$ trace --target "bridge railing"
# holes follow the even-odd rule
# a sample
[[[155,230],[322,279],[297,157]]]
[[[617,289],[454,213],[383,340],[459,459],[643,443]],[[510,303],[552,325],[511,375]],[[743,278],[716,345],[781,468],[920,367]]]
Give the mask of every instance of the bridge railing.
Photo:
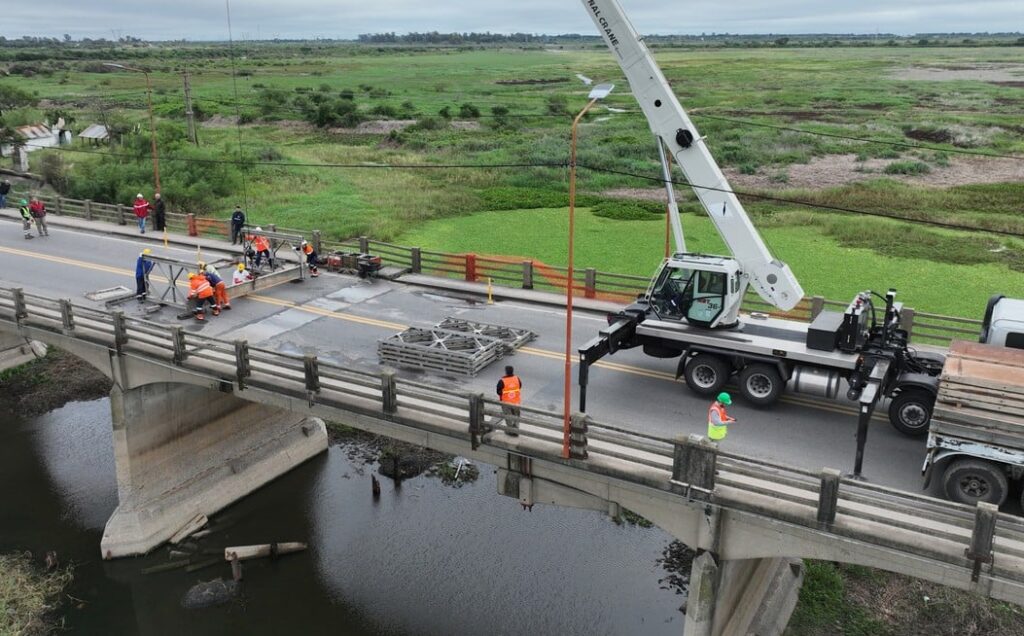
[[[508,437],[494,438],[494,430],[517,433],[534,451],[510,450],[550,461],[585,462],[615,478],[633,481],[732,510],[756,515],[961,566],[972,567],[988,564],[987,573],[1024,583],[1024,519],[998,513],[992,506],[975,508],[846,478],[833,470],[810,471],[721,450],[703,438],[667,439],[575,414],[571,419],[571,460],[561,460],[562,414],[520,404],[515,431],[508,427],[506,405],[479,394],[398,378],[394,372],[371,373],[311,352],[285,353],[250,345],[244,340],[226,341],[184,331],[183,327],[166,325],[24,292],[20,289],[0,288],[0,321],[35,338],[50,333],[96,344],[113,352],[174,365],[231,386],[241,395],[253,388],[376,418],[435,431],[479,445],[507,444]]]

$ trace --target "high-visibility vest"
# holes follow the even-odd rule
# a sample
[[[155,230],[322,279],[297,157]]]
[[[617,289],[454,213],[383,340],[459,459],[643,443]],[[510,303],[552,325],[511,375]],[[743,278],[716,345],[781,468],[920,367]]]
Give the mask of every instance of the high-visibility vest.
[[[502,389],[500,401],[513,404],[520,404],[521,400],[521,380],[516,376],[507,376],[502,379]]]
[[[266,237],[260,236],[256,236],[254,239],[254,249],[258,252],[269,251],[270,247],[269,241]]]
[[[708,430],[707,435],[709,439],[717,441],[726,438],[728,428],[727,425],[728,417],[724,406],[716,401],[709,407],[708,416]],[[716,411],[722,423],[717,425],[713,420],[711,415]]]
[[[190,281],[190,297],[196,297],[200,299],[204,299],[213,296],[213,290],[206,278],[202,276],[197,276]]]

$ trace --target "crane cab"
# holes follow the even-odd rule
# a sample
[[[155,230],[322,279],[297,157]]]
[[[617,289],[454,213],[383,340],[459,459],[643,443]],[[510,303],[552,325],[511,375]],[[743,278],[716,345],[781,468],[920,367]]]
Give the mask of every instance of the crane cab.
[[[677,253],[664,261],[649,287],[647,295],[650,307],[661,320],[684,320],[696,326],[708,328],[731,327],[737,323],[741,301],[747,284],[736,260],[725,257],[686,253]]]

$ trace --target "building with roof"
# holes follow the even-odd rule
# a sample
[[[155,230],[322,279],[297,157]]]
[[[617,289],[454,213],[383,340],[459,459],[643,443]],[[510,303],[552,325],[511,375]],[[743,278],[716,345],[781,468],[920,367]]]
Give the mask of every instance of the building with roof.
[[[22,140],[17,144],[11,143],[0,145],[0,157],[14,157],[15,168],[23,172],[28,171],[29,167],[28,157],[29,153],[45,148],[48,148],[70,143],[72,138],[72,132],[66,129],[64,119],[60,118],[52,127],[44,123],[20,126],[14,129]]]

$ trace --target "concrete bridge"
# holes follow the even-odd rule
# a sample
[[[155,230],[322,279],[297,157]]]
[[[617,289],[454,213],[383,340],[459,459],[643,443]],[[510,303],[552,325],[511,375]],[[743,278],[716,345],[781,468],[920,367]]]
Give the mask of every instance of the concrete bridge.
[[[801,574],[798,558],[822,559],[876,567],[1018,603],[1024,599],[1024,521],[983,505],[976,509],[884,487],[845,479],[836,470],[809,471],[722,451],[697,436],[670,439],[637,432],[624,425],[574,415],[571,459],[561,458],[561,415],[524,406],[519,437],[504,433],[499,404],[479,393],[454,390],[327,361],[314,353],[290,354],[252,346],[245,340],[227,342],[162,324],[10,288],[0,290],[0,329],[12,350],[34,340],[61,347],[89,362],[112,379],[113,432],[120,504],[107,524],[101,546],[104,558],[143,553],[162,543],[197,513],[213,513],[327,447],[324,419],[498,466],[498,491],[526,505],[543,503],[601,510],[616,515],[623,507],[642,515],[700,553],[693,565],[687,623],[688,634],[736,634],[776,629],[792,609]]]

